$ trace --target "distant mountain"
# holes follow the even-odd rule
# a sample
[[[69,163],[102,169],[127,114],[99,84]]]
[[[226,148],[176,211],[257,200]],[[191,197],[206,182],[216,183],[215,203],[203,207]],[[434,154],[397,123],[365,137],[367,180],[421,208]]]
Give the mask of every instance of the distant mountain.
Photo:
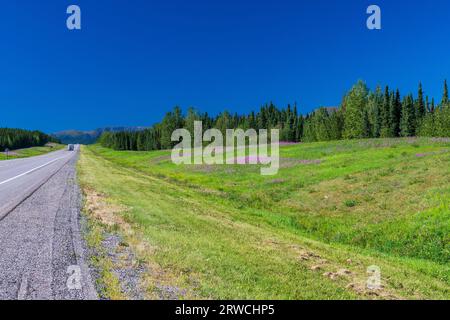
[[[338,111],[339,109],[339,107],[331,106],[322,106],[324,107],[320,107],[314,110],[313,113],[314,113],[320,110],[321,109],[325,109],[329,115],[330,115]]]
[[[96,142],[103,132],[111,132],[130,131],[134,132],[135,131],[140,131],[146,129],[145,127],[108,127],[106,128],[101,128],[89,131],[68,130],[57,132],[51,135],[52,136],[60,140],[64,144],[92,144]]]

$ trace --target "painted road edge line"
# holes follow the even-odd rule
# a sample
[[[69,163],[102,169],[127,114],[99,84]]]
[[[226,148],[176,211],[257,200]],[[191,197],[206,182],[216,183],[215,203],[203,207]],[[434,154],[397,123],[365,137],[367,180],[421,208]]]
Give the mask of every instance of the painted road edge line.
[[[38,170],[53,163],[66,157],[68,156],[63,156],[65,157],[61,157],[48,162],[40,166],[30,170],[26,172],[16,176],[0,182],[0,185],[2,185],[12,181],[26,175]]]

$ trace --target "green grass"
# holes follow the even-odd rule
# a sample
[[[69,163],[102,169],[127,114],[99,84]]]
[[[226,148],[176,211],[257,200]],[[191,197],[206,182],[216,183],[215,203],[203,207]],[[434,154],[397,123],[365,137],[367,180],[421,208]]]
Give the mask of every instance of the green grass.
[[[50,152],[60,150],[66,147],[65,145],[57,144],[52,144],[48,145],[39,147],[34,147],[22,149],[11,151],[11,153],[7,158],[4,152],[0,153],[0,160],[23,158],[24,158],[42,155]]]
[[[427,139],[381,139],[303,144],[281,148],[281,168],[277,176],[260,176],[259,166],[176,166],[170,162],[170,151],[142,152],[119,152],[96,146],[83,147],[79,166],[81,182],[85,190],[99,192],[110,202],[123,206],[118,227],[146,263],[160,272],[148,272],[145,282],[149,297],[157,297],[162,284],[178,287],[186,298],[300,299],[415,298],[450,298],[450,167],[450,142]],[[366,268],[371,265],[381,266],[384,288],[376,293],[365,290]],[[348,269],[352,274],[332,277],[327,272],[336,273],[339,269]]]

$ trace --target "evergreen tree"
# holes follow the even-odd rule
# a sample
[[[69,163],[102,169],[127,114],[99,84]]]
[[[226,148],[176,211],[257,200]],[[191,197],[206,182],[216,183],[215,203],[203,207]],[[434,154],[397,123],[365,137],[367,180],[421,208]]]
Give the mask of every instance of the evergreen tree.
[[[448,104],[444,104],[443,106],[437,109],[436,108],[434,121],[435,129],[435,135],[441,137],[449,137],[450,135],[450,107]]]
[[[380,136],[383,137],[390,137],[391,135],[390,111],[391,102],[390,98],[391,98],[388,85],[387,87],[386,85],[385,89],[383,101],[381,110],[380,114],[381,120],[381,125]]]
[[[401,98],[399,90],[397,88],[395,95],[392,93],[390,104],[390,125],[391,123],[390,133],[392,137],[398,137],[400,134],[400,123],[402,108]]]
[[[443,106],[449,104],[449,95],[448,91],[447,80],[445,80],[444,83],[443,98],[442,96],[441,106]]]
[[[423,92],[422,85],[423,84],[419,83],[418,94],[417,100],[415,102],[415,109],[416,115],[415,113],[416,121],[416,128],[419,128],[423,119],[426,114],[426,110],[425,103],[423,97]]]
[[[436,136],[435,116],[435,114],[433,113],[427,113],[423,119],[420,126],[418,130],[418,135],[427,137],[431,137]]]
[[[315,141],[322,141],[337,140],[342,139],[342,135],[343,127],[342,109],[338,110],[323,108],[319,108],[307,116],[304,121],[303,132],[303,141],[306,141],[310,142]]]
[[[414,135],[416,130],[415,126],[416,122],[414,105],[412,96],[410,95],[406,97],[405,98],[402,105],[402,110],[400,127],[401,131],[401,136],[406,137],[412,136]]]
[[[364,109],[363,112],[363,138],[369,138],[371,135],[372,130],[367,109]]]
[[[364,119],[364,109],[366,108],[368,99],[368,90],[364,82],[359,81],[351,90],[347,95],[345,99],[345,106],[346,108],[344,118],[345,116],[344,125],[344,138],[347,139],[361,138],[365,136]]]
[[[233,127],[232,119],[230,113],[227,111],[223,111],[218,117],[216,121],[215,128],[216,128],[221,131],[224,136],[226,135],[226,130],[228,129],[232,129]]]
[[[168,112],[164,118],[161,124],[161,147],[164,149],[168,149],[174,146],[178,142],[172,142],[171,137],[174,130],[178,129],[183,128],[183,118],[181,110],[177,105],[172,112]]]
[[[422,84],[420,83],[419,82],[418,95],[416,102],[416,116],[419,120],[420,119],[425,116],[426,112],[425,101],[424,103]]]
[[[380,114],[382,106],[383,98],[382,91],[381,93],[381,89],[378,85],[375,91],[370,93],[368,99],[367,112],[370,124],[371,130],[370,137],[375,138],[380,137],[381,127],[381,119]]]
[[[298,117],[297,132],[296,142],[298,142],[302,141],[304,134],[304,128],[305,120],[303,116],[301,115]]]

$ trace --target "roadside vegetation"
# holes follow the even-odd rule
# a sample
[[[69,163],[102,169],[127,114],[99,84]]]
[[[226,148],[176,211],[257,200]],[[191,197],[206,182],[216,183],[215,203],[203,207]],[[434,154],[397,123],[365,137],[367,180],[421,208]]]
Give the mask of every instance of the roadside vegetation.
[[[42,155],[51,152],[63,149],[67,146],[61,144],[55,143],[47,143],[46,145],[42,146],[26,148],[23,149],[11,150],[8,152],[8,156],[5,152],[0,152],[0,160],[15,159],[20,158],[24,158]]]
[[[261,176],[258,165],[176,166],[170,161],[170,151],[135,152],[131,151],[116,151],[97,145],[82,148],[79,164],[79,177],[87,202],[85,210],[92,227],[88,235],[97,248],[101,248],[112,233],[120,236],[119,252],[133,251],[132,259],[111,259],[111,252],[100,253],[94,259],[100,274],[98,281],[108,298],[127,298],[126,290],[120,286],[120,268],[140,270],[140,285],[146,298],[159,299],[214,298],[220,299],[450,299],[450,138],[404,138],[352,140],[297,144],[281,147],[280,172],[275,176]],[[367,290],[367,268],[372,265],[380,266],[383,286],[377,290]]]
[[[46,145],[48,143],[57,143],[58,141],[54,138],[42,132],[38,131],[32,131],[20,129],[6,128],[0,128],[0,153],[7,149],[12,150]]]

